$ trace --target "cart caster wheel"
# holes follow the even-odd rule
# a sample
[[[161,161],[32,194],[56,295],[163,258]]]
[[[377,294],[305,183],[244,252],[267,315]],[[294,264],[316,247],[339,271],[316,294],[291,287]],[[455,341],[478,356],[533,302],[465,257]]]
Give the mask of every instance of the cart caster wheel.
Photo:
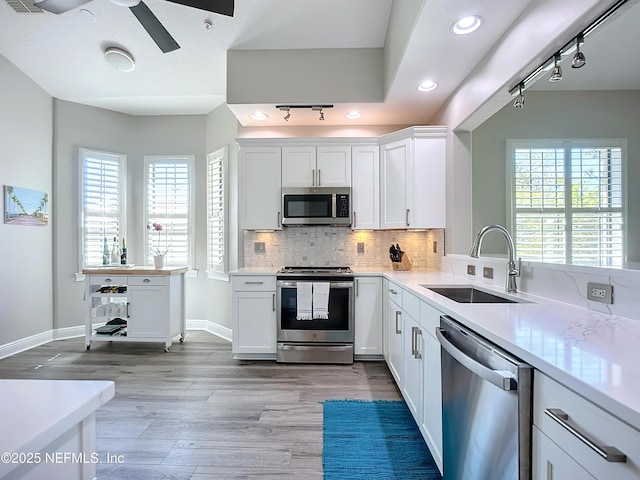
[[[184,337],[180,337],[179,341],[180,343],[184,343]]]
[[[164,348],[164,352],[167,353],[169,352],[170,348],[165,346]]]
[[[89,351],[91,347],[89,344],[87,347],[86,345],[86,350]]]

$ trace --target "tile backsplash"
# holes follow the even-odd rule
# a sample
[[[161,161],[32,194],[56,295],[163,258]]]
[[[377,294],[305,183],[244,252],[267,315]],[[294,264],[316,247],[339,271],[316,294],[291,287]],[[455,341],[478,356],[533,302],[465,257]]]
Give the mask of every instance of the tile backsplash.
[[[412,261],[414,269],[429,270],[440,270],[444,249],[444,229],[436,229],[421,231],[390,230],[386,231],[354,231],[344,227],[289,227],[280,231],[266,232],[244,231],[244,267],[255,267],[278,268],[284,266],[312,266],[345,265],[357,269],[392,269],[389,257],[389,248],[391,244],[399,244]]]

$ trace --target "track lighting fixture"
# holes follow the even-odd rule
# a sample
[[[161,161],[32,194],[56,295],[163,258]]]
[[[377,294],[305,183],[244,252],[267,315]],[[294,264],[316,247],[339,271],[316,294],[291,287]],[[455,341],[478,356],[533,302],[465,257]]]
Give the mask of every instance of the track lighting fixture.
[[[552,73],[549,79],[550,82],[556,82],[562,80],[562,70],[560,65],[559,64],[561,57],[560,53],[557,53],[554,58],[554,66],[552,72]]]
[[[288,121],[291,116],[290,109],[309,109],[319,112],[319,121],[324,121],[325,119],[323,109],[328,108],[333,108],[332,104],[328,105],[276,105],[277,109],[284,112],[287,112],[283,120]]]
[[[580,68],[584,66],[586,62],[585,56],[580,50],[580,44],[584,42],[583,35],[579,35],[576,39],[576,52],[574,55],[572,62],[572,68]]]
[[[518,96],[512,105],[516,108],[524,108],[525,98],[523,92],[524,86],[523,82],[518,85],[518,89],[519,93]]]

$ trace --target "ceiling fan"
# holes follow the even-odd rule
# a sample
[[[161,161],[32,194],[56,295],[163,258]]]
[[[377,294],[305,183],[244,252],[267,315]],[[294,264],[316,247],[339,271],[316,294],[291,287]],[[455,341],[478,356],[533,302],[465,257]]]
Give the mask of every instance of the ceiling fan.
[[[114,3],[120,6],[129,7],[132,12],[164,54],[180,48],[178,43],[173,38],[158,19],[143,1],[139,0],[110,0]],[[233,17],[234,11],[234,0],[166,0],[171,2],[215,13]],[[89,2],[91,0],[43,0],[33,4],[38,7],[55,14],[60,14]]]

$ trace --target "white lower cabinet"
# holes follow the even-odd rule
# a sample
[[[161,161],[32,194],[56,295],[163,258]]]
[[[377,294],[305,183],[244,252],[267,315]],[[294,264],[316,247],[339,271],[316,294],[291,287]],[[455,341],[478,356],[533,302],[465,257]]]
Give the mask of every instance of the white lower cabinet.
[[[383,332],[386,337],[385,341],[387,348],[387,364],[399,388],[402,389],[404,382],[404,343],[403,334],[404,328],[403,324],[404,320],[402,313],[401,303],[397,303],[398,300],[402,301],[401,292],[396,285],[390,282],[388,290],[388,300],[385,326]]]
[[[402,388],[402,394],[418,426],[422,420],[423,370],[424,366],[422,333],[418,321],[403,311],[405,328],[403,333],[404,341],[404,380]]]
[[[605,410],[540,372],[534,371],[534,405],[533,410],[534,440],[532,448],[533,480],[583,479],[612,480],[636,480],[640,478],[640,433]],[[577,464],[581,469],[571,469]]]
[[[354,356],[374,355],[378,356],[382,354],[382,279],[379,277],[372,277],[364,276],[355,278],[355,303],[354,310],[355,314],[354,325]]]
[[[275,275],[259,275],[251,276],[239,275],[232,277],[232,318],[233,322],[232,345],[232,351],[236,358],[275,358],[277,334],[276,318]]]
[[[532,468],[532,478],[542,480],[595,480],[595,477],[591,475],[563,450],[536,427],[532,427],[532,448],[535,453]]]

